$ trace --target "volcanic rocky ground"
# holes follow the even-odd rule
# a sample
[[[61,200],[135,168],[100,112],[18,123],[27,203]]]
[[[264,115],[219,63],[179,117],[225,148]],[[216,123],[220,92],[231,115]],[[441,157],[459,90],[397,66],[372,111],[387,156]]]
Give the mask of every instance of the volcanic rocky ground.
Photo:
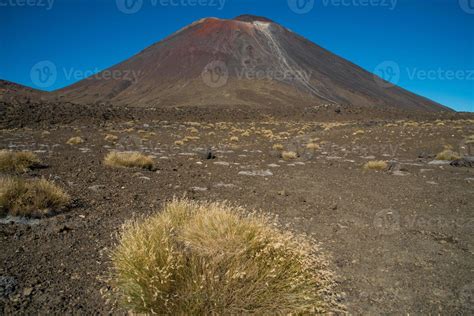
[[[159,211],[163,204],[174,196],[202,200],[230,200],[251,209],[259,209],[278,215],[280,222],[289,229],[314,236],[319,242],[336,276],[338,300],[353,314],[472,314],[474,310],[472,277],[474,266],[473,230],[474,170],[435,160],[433,156],[447,146],[467,155],[472,148],[464,140],[474,134],[474,120],[469,116],[447,119],[385,120],[329,120],[268,117],[261,119],[203,119],[198,122],[184,119],[177,115],[173,118],[123,119],[69,122],[16,124],[22,128],[4,127],[0,132],[0,147],[13,150],[33,150],[48,167],[20,175],[25,178],[46,178],[62,186],[75,200],[66,212],[49,218],[29,220],[3,218],[0,227],[0,310],[2,314],[20,313],[25,314],[86,314],[127,313],[114,304],[107,281],[111,271],[109,253],[116,242],[116,234],[121,225],[129,219]],[[103,158],[110,150],[132,150],[154,155],[158,170],[114,169],[102,165]],[[391,171],[364,170],[363,165],[370,160],[393,161]],[[283,144],[286,149],[299,153],[300,158],[284,161],[273,148],[273,144]],[[78,135],[86,141],[78,145],[67,145],[67,139]],[[305,149],[308,142],[319,143],[319,149]],[[204,154],[209,147],[214,151],[215,160]],[[118,136],[116,141],[105,141],[107,134]],[[184,140],[183,146],[174,143]]]

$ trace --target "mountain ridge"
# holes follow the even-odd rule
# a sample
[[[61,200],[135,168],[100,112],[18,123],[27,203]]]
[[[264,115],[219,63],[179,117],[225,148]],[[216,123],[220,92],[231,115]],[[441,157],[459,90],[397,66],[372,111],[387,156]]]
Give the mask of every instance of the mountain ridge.
[[[335,54],[268,18],[245,14],[232,19],[225,19],[209,17],[198,20],[144,49],[135,55],[91,77],[50,93],[52,98],[81,103],[96,103],[107,102],[119,105],[168,107],[193,105],[200,106],[227,106],[276,107],[280,109],[287,107],[301,108],[329,104],[337,106],[350,106],[436,112],[452,110],[444,106],[396,86],[385,86],[384,81],[361,67]],[[110,79],[105,75],[108,71],[123,75]],[[132,71],[138,79],[132,80],[124,74]]]

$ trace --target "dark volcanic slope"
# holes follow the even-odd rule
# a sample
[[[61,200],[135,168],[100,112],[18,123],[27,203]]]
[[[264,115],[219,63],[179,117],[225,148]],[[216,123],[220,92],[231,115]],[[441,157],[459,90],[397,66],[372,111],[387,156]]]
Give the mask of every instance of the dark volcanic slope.
[[[247,105],[259,107],[289,107],[328,104],[354,105],[361,107],[397,108],[407,110],[441,111],[447,108],[398,87],[384,88],[377,83],[372,74],[316,45],[285,28],[265,18],[246,15],[232,20],[209,18],[198,21],[146,49],[135,56],[93,77],[54,93],[75,102],[108,102],[140,106],[212,105]]]
[[[18,84],[4,80],[0,80],[0,102],[4,102],[15,103],[15,102],[22,103],[32,101],[30,102],[35,102],[39,100],[43,97],[47,95],[45,92],[31,88]]]

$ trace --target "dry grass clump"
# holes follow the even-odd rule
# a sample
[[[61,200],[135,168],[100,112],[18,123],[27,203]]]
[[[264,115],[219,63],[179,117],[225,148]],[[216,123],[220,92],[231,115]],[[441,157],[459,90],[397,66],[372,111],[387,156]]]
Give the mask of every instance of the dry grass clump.
[[[291,160],[296,159],[298,158],[298,154],[296,152],[290,151],[284,151],[281,153],[281,157],[285,160]]]
[[[386,161],[369,161],[364,165],[364,169],[369,170],[386,170],[388,167],[388,165]]]
[[[5,150],[0,150],[0,171],[26,172],[30,168],[36,165],[40,164],[40,160],[34,153],[27,151],[16,152]]]
[[[281,144],[275,144],[272,146],[273,150],[278,151],[282,151],[284,148],[285,147]]]
[[[238,142],[239,140],[240,139],[236,136],[232,136],[230,139],[231,142]]]
[[[365,134],[365,131],[363,130],[356,130],[353,134],[354,136],[361,135]]]
[[[105,141],[112,142],[116,142],[118,140],[118,136],[110,134],[107,134],[104,139]]]
[[[419,125],[419,123],[414,121],[407,121],[409,122],[404,122],[403,126],[406,127],[418,127]]]
[[[104,159],[104,163],[106,166],[113,167],[137,168],[141,168],[151,170],[154,168],[154,161],[152,157],[143,154],[138,152],[117,152],[113,151],[108,154]]]
[[[44,179],[38,180],[26,180],[19,178],[5,177],[7,178],[0,178],[0,215],[6,215],[32,217],[42,217],[63,210],[70,202],[70,196],[54,184]]]
[[[189,127],[191,128],[187,128],[187,132],[188,131],[193,134],[198,134],[199,132],[199,130],[194,127]]]
[[[77,136],[78,137],[73,137],[68,140],[67,143],[69,145],[76,145],[81,144],[85,142],[81,137]]]
[[[269,315],[308,314],[328,311],[322,295],[328,292],[328,274],[322,271],[323,265],[317,255],[314,243],[305,238],[278,230],[267,218],[253,214],[245,214],[241,209],[225,203],[196,202],[185,200],[175,200],[165,206],[164,211],[143,220],[135,220],[123,226],[119,238],[119,244],[111,254],[114,268],[112,283],[119,292],[119,302],[134,313],[141,314],[186,315],[231,315],[244,314]]]
[[[316,150],[320,148],[320,146],[316,143],[308,143],[306,146],[306,148],[312,150]]]
[[[197,136],[186,136],[183,140],[183,142],[187,142],[199,140],[201,138]]]
[[[184,141],[182,140],[178,140],[173,143],[177,146],[183,146],[184,145]]]
[[[441,152],[437,154],[436,159],[439,160],[444,160],[449,161],[456,160],[461,158],[459,154],[450,149],[446,149]]]

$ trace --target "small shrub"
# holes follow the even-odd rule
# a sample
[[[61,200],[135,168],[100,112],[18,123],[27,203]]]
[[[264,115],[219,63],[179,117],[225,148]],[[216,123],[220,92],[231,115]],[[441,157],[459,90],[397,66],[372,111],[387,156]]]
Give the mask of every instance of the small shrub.
[[[317,257],[314,241],[279,230],[266,217],[243,213],[241,209],[225,203],[201,203],[184,200],[175,200],[165,206],[164,211],[143,220],[136,220],[124,225],[119,236],[119,243],[112,253],[112,261],[114,269],[112,284],[118,291],[120,301],[124,307],[137,314],[186,315],[236,315],[240,314],[271,315],[307,314],[327,312],[328,306],[323,295],[329,291],[329,281],[321,259]]]
[[[281,153],[281,157],[285,160],[291,160],[296,159],[298,158],[298,154],[296,152],[288,151],[284,151]]]
[[[105,137],[105,141],[112,142],[116,142],[118,140],[118,136],[110,134],[107,134]]]
[[[441,152],[437,154],[436,159],[439,160],[444,160],[449,161],[456,160],[461,158],[459,154],[450,149],[446,149]]]
[[[187,128],[188,131],[193,134],[198,134],[199,132],[199,130],[193,127],[189,128]]]
[[[182,140],[185,142],[195,141],[200,139],[200,137],[196,136],[187,136]]]
[[[273,150],[278,151],[282,151],[284,148],[285,147],[281,144],[274,144],[272,147]]]
[[[183,146],[184,145],[184,141],[182,140],[178,140],[173,143],[178,146]]]
[[[33,153],[28,151],[16,152],[5,150],[0,150],[0,171],[4,171],[25,172],[36,165],[40,164],[39,158]]]
[[[386,161],[369,161],[364,165],[364,169],[369,170],[386,170],[388,167],[388,165]]]
[[[154,167],[154,161],[152,157],[143,154],[138,152],[110,152],[104,159],[104,164],[111,167],[139,168],[147,169],[152,170]]]
[[[76,145],[81,144],[85,142],[81,137],[77,136],[78,137],[73,137],[68,140],[67,143],[69,145]]]
[[[232,136],[230,139],[231,142],[238,142],[239,140],[240,139],[236,136]]]
[[[32,217],[42,217],[57,212],[62,211],[70,202],[70,196],[54,184],[44,179],[38,180],[25,180],[18,178],[9,178],[0,178],[0,215],[6,215]]]
[[[308,143],[306,146],[306,148],[312,150],[316,150],[320,148],[320,146],[318,144],[314,143]]]

